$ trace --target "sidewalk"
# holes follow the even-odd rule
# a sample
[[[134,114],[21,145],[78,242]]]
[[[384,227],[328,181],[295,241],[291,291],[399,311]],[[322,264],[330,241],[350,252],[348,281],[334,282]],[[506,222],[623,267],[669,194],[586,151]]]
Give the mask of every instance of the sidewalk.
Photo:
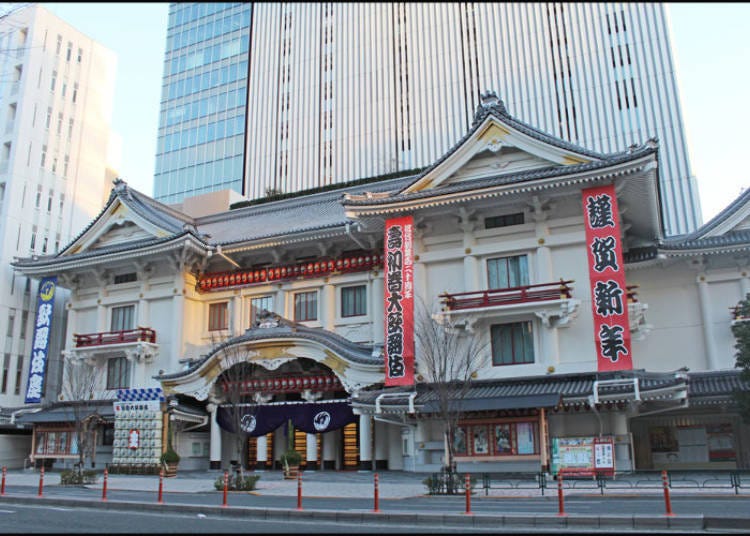
[[[367,471],[304,471],[301,476],[306,497],[372,497],[374,485],[374,473]],[[695,473],[673,477],[670,492],[673,496],[696,495],[736,495],[726,474]],[[379,496],[384,499],[417,497],[427,495],[427,487],[422,482],[429,474],[394,471],[379,471]],[[163,478],[163,492],[194,493],[215,492],[214,482],[223,476],[223,471],[178,471],[177,477]],[[663,494],[662,479],[640,475],[624,475],[606,483],[605,495],[637,496],[642,495]],[[540,497],[543,493],[533,481],[502,481],[493,477],[491,490],[483,489],[481,475],[477,475],[474,491],[474,497]],[[281,471],[261,471],[256,473],[261,476],[253,494],[265,496],[297,496],[297,479],[284,479]],[[158,485],[158,475],[130,475],[110,474],[108,478],[108,490],[154,491]],[[8,470],[6,484],[9,489],[16,485],[27,486],[39,486],[39,470]],[[596,481],[587,479],[565,481],[564,490],[566,496],[601,494]],[[60,485],[60,473],[56,470],[45,472],[44,487]],[[557,492],[557,483],[549,477],[544,496],[554,496]],[[750,496],[750,478],[738,489],[739,495]],[[85,486],[91,489],[101,489],[104,481],[100,476],[97,483]]]

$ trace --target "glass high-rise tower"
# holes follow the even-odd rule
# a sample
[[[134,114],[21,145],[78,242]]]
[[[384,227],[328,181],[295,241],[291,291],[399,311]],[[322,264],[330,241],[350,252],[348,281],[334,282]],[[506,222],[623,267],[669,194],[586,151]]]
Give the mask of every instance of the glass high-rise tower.
[[[154,193],[156,198],[169,204],[199,193],[230,187],[252,199],[274,192],[290,192],[427,166],[447,151],[468,129],[483,90],[495,91],[512,115],[555,136],[600,152],[617,152],[656,136],[660,147],[660,182],[666,232],[673,235],[695,229],[701,220],[697,184],[690,171],[663,3],[386,3],[325,3],[171,4]]]
[[[170,6],[155,173],[154,197],[168,203],[178,202],[185,197],[223,189],[242,191],[250,34],[252,4],[226,3],[177,3]]]

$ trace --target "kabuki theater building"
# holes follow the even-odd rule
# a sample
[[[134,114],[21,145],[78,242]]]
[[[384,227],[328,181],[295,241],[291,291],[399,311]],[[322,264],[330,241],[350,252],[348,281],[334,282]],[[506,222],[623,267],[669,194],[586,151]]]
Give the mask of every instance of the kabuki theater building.
[[[656,139],[615,154],[599,154],[551,136],[513,118],[494,94],[487,92],[466,135],[429,168],[257,201],[231,201],[228,193],[207,194],[174,207],[164,205],[116,180],[107,205],[75,240],[55,255],[16,259],[14,269],[39,281],[42,308],[51,284],[70,290],[62,354],[43,357],[90,365],[101,372],[93,397],[100,420],[93,457],[94,465],[157,465],[169,435],[185,469],[227,468],[237,458],[233,431],[241,428],[241,461],[247,468],[279,468],[279,457],[290,445],[301,453],[307,470],[382,469],[424,472],[439,470],[444,462],[444,439],[415,326],[421,308],[462,337],[475,337],[486,354],[460,401],[458,425],[451,439],[459,472],[552,471],[565,466],[618,472],[645,469],[729,469],[750,467],[750,433],[739,414],[732,393],[747,389],[734,365],[733,309],[750,290],[750,189],[692,234],[664,238],[658,176],[660,153]],[[17,419],[34,429],[31,457],[63,465],[76,458],[69,400],[63,397]]]

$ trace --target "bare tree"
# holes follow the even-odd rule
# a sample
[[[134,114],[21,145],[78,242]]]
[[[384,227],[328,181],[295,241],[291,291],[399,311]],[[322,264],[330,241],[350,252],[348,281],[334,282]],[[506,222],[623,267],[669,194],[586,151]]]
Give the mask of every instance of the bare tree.
[[[434,415],[442,427],[444,444],[444,472],[451,473],[455,472],[454,456],[455,452],[453,441],[461,412],[460,403],[467,393],[477,372],[485,365],[488,359],[487,352],[488,343],[483,341],[478,333],[468,330],[445,315],[431,315],[423,303],[419,303],[416,311],[414,328],[416,344],[416,356],[419,370],[425,379],[427,392],[432,394],[430,402],[435,406]]]
[[[234,443],[235,458],[238,463],[239,477],[244,476],[243,472],[246,464],[243,454],[243,448],[249,436],[248,428],[254,416],[257,403],[245,383],[257,375],[258,366],[250,363],[250,354],[245,344],[232,344],[230,340],[220,341],[214,340],[213,345],[214,350],[221,352],[224,371],[217,380],[215,388],[215,395],[222,402],[222,407],[227,411],[232,430],[230,433],[233,437]]]
[[[102,368],[90,364],[84,360],[67,357],[64,362],[64,380],[61,391],[64,398],[68,403],[75,421],[74,437],[77,446],[79,459],[78,466],[79,475],[82,472],[87,456],[92,456],[95,438],[94,433],[97,425],[104,421],[99,414],[94,400],[96,392],[100,386],[102,374]]]

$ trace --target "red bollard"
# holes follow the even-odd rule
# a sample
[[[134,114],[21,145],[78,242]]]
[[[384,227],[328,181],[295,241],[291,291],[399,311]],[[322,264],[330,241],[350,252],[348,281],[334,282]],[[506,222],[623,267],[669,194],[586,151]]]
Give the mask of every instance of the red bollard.
[[[224,472],[224,479],[223,498],[223,502],[222,507],[226,507],[228,506],[227,502],[228,484],[228,472],[226,469]]]
[[[470,515],[472,514],[471,509],[471,486],[470,477],[468,473],[465,476],[465,485],[466,505],[466,509],[465,514]]]
[[[44,465],[42,465],[40,471],[39,487],[38,492],[38,497],[42,497],[43,495],[43,489],[44,469]]]
[[[0,488],[0,495],[5,495],[7,466],[3,466],[2,469],[2,482]]]
[[[103,474],[103,480],[102,497],[102,501],[107,501],[107,489],[108,475],[108,471],[105,467]]]
[[[672,512],[670,496],[667,472],[666,470],[662,470],[662,475],[666,513],[667,516],[674,516],[674,513]]]
[[[562,472],[558,472],[557,478],[558,482],[558,499],[559,507],[558,516],[566,516],[564,505],[563,482],[563,477]]]
[[[297,504],[297,510],[302,510],[302,475],[301,471],[299,472],[298,473],[298,483]]]
[[[380,512],[379,507],[379,477],[377,473],[374,473],[374,508],[373,512],[378,513]]]
[[[158,504],[163,504],[163,484],[164,472],[163,467],[161,470],[160,468],[159,478],[158,499]]]

